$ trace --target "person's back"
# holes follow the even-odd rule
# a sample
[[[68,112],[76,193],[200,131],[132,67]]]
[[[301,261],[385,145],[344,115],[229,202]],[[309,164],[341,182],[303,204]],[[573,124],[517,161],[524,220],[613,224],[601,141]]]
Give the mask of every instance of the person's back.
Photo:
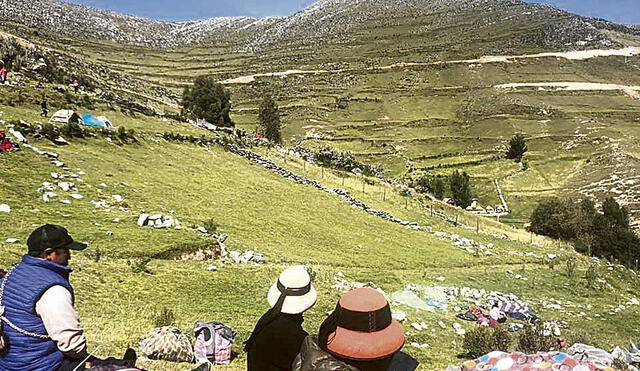
[[[247,348],[248,356],[248,370],[272,371],[291,370],[291,363],[298,353],[301,345],[308,333],[302,329],[303,318],[302,314],[290,314],[280,313],[277,318],[267,325],[255,339],[255,341]]]
[[[303,266],[294,266],[284,271],[279,277],[277,282],[270,289],[266,299],[271,307],[258,321],[251,335],[244,344],[247,352],[247,371],[285,371],[290,370],[295,357],[299,353],[302,342],[308,334],[302,329],[303,317],[303,312],[312,307],[317,298],[317,294],[311,282],[311,278]]]

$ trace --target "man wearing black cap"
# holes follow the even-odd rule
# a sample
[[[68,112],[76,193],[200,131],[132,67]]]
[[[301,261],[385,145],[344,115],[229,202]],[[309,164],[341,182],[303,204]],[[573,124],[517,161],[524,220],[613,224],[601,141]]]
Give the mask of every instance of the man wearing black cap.
[[[0,311],[2,315],[2,327],[9,344],[0,355],[0,370],[32,370],[43,371],[72,369],[87,355],[86,340],[74,307],[74,293],[69,281],[71,270],[68,265],[70,258],[70,250],[84,250],[88,245],[73,241],[66,228],[48,224],[36,229],[28,238],[28,254],[24,256],[21,262],[5,276],[0,287]]]

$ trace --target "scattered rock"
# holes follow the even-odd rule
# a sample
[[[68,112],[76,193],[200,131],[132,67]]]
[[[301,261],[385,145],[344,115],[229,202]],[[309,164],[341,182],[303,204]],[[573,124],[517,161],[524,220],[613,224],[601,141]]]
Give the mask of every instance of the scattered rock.
[[[9,213],[11,212],[11,209],[9,205],[5,204],[0,204],[0,212]]]

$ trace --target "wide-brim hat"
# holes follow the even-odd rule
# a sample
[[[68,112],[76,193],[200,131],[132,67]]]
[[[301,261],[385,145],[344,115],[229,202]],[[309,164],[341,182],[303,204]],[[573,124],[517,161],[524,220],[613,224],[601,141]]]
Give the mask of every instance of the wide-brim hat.
[[[286,295],[282,306],[281,313],[292,314],[298,314],[303,312],[312,307],[315,303],[317,299],[317,292],[311,283],[311,279],[305,267],[300,265],[291,267],[282,272],[278,280],[270,289],[267,296],[267,300],[271,307],[274,307],[283,293]]]
[[[396,320],[392,319],[390,307],[385,297],[378,291],[368,288],[361,288],[347,292],[340,298],[336,309],[327,321],[332,323],[328,327],[335,326],[335,330],[330,328],[325,345],[320,345],[326,350],[336,356],[345,359],[364,361],[370,361],[384,359],[393,355],[403,347],[405,341],[403,328]]]

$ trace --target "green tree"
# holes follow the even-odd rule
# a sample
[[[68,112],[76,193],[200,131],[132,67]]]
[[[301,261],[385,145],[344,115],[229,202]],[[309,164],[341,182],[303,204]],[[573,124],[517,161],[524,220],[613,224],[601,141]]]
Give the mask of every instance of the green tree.
[[[276,103],[270,95],[265,95],[259,111],[259,120],[260,126],[266,138],[273,143],[279,144],[282,142],[281,133],[281,124],[279,111]]]
[[[526,143],[525,136],[521,133],[516,133],[511,139],[509,143],[509,148],[506,154],[507,158],[513,159],[517,162],[521,161],[524,154],[528,149]]]
[[[465,172],[459,173],[461,172],[455,170],[450,177],[450,187],[452,195],[452,198],[457,206],[464,208],[468,207],[472,202],[472,197],[469,184],[469,175]]]
[[[439,177],[434,176],[429,174],[424,174],[415,180],[414,186],[418,192],[423,193],[431,193],[435,197],[441,200],[444,196],[446,186],[444,181]]]
[[[217,82],[213,76],[198,76],[194,81],[193,86],[185,88],[183,95],[182,104],[184,113],[194,119],[204,119],[218,126],[232,127],[234,125],[230,117],[230,112],[231,108],[230,101],[230,92]]]
[[[551,198],[539,203],[533,212],[530,219],[531,227],[531,231],[538,234],[565,241],[572,241],[576,236],[574,217],[576,214],[576,207],[569,199]]]

